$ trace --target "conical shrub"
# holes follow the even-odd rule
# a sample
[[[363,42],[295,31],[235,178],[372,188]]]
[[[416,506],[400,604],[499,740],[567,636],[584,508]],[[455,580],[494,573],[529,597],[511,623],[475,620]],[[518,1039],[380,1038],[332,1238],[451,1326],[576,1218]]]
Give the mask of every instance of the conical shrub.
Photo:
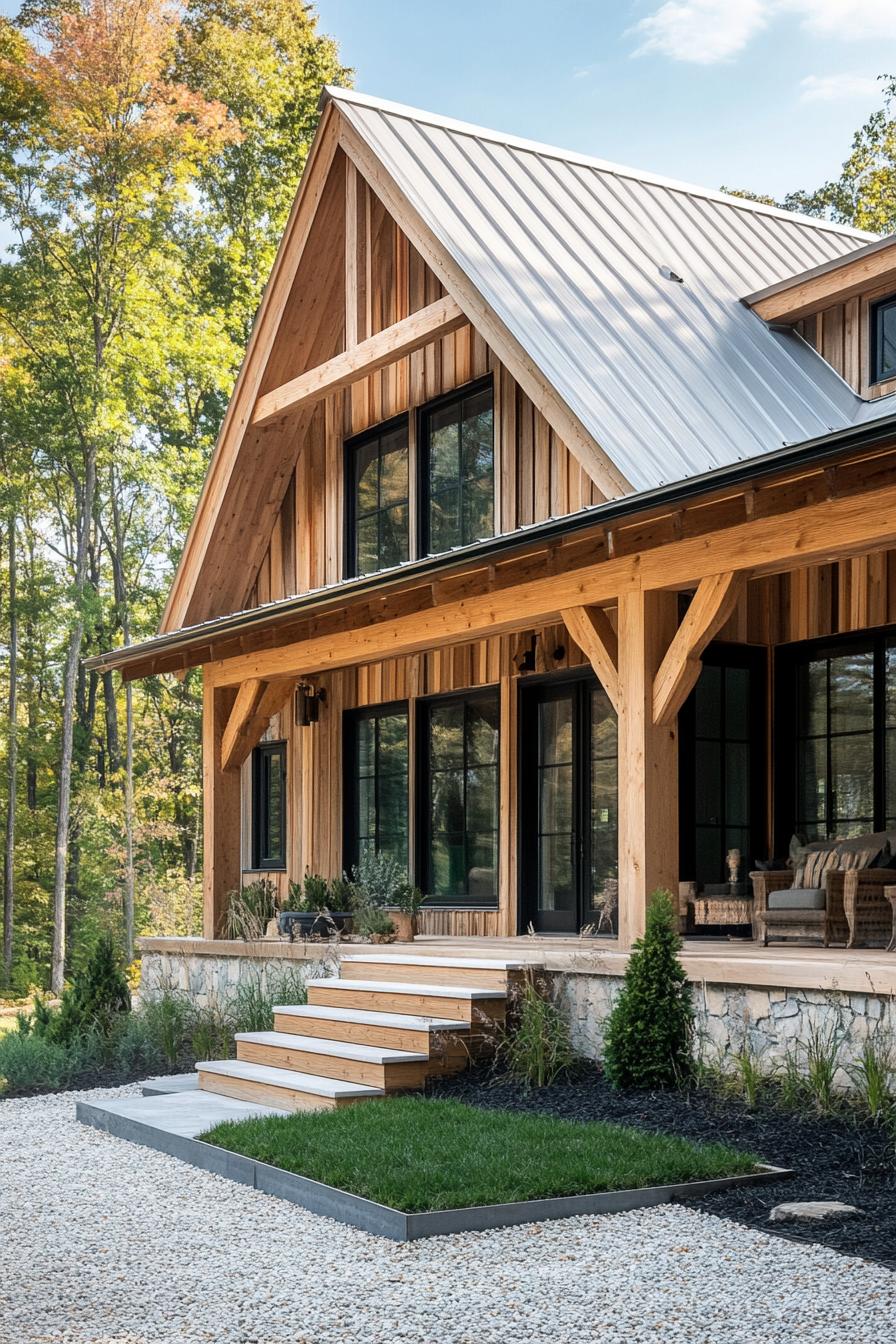
[[[692,1070],[693,1007],[685,973],[678,956],[681,945],[671,893],[661,890],[652,895],[648,909],[645,935],[635,942],[621,989],[604,1032],[604,1069],[613,1085],[624,1088],[668,1088],[686,1081]]]

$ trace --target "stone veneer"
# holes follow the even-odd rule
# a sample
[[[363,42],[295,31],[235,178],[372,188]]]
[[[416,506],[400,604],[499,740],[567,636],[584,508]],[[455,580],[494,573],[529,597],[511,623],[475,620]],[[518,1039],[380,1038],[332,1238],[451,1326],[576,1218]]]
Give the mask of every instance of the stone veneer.
[[[857,1059],[869,1034],[880,1031],[896,1042],[896,999],[885,994],[737,986],[707,983],[692,985],[699,1051],[707,1064],[725,1066],[725,1059],[747,1047],[770,1072],[789,1055],[805,1066],[805,1045],[815,1032],[840,1038],[840,1067],[847,1067]],[[603,1025],[623,982],[621,977],[559,972],[554,978],[556,990],[569,1017],[575,1048],[592,1059],[601,1057]]]
[[[698,1050],[708,1064],[720,1064],[747,1045],[770,1072],[788,1054],[805,1064],[805,1046],[814,1032],[835,1033],[841,1039],[840,1060],[845,1068],[857,1059],[869,1034],[880,1030],[896,1042],[896,998],[885,994],[778,987],[753,987],[700,982],[692,985],[697,1021]],[[142,956],[141,997],[152,998],[167,988],[188,994],[200,1007],[226,1000],[242,980],[259,979],[265,990],[271,976],[279,977],[300,962],[308,975],[336,973],[336,949],[322,944],[275,944],[276,952],[264,943],[211,945],[199,940],[172,940],[171,950],[144,949]],[[596,1060],[601,1055],[603,1025],[623,982],[621,976],[591,971],[552,970],[554,987],[568,1015],[576,1050]]]
[[[295,968],[306,975],[335,973],[335,962],[331,957],[328,962],[326,946],[307,948],[307,954],[284,958],[282,951],[277,955],[214,955],[168,952],[144,951],[141,960],[140,998],[151,1000],[167,990],[187,994],[199,1008],[227,1001],[240,982],[259,981],[263,991],[267,991],[270,982],[278,980]]]

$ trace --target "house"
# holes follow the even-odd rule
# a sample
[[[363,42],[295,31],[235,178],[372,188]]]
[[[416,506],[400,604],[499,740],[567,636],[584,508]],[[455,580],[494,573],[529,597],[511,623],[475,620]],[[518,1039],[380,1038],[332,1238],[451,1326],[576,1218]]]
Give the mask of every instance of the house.
[[[879,870],[896,801],[896,242],[442,118],[334,87],[324,90],[320,125],[209,470],[157,638],[91,660],[128,678],[204,669],[205,955],[229,955],[220,941],[228,891],[262,873],[284,887],[307,869],[336,876],[371,846],[405,859],[428,897],[421,930],[431,941],[570,934],[549,944],[558,967],[583,956],[582,929],[602,936],[592,974],[617,978],[655,888],[683,889],[696,925],[724,935],[727,908],[743,939],[686,944],[688,974],[718,990],[708,1009],[729,1033],[746,997],[769,1024],[776,1004],[796,995],[804,1008],[831,991],[853,1017],[896,993],[896,956],[885,951],[892,915]],[[769,946],[749,941],[751,868],[788,850],[794,831],[814,840],[879,834],[875,853],[835,864],[835,913],[825,907],[828,876],[817,863],[810,906],[772,895],[794,875],[759,882]],[[146,954],[198,953],[195,945],[148,941]],[[733,849],[736,885],[725,889]]]

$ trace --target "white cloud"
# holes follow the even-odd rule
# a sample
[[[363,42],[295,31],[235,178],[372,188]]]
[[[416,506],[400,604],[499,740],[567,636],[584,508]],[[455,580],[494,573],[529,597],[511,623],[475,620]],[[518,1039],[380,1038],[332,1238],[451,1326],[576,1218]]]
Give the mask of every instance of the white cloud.
[[[800,83],[800,101],[804,103],[856,100],[866,100],[881,96],[881,87],[877,77],[845,73],[822,76],[811,75],[804,78]]]
[[[656,52],[675,60],[706,64],[713,64],[729,59],[737,54],[767,21],[768,0],[667,0],[660,8],[640,21],[632,30],[642,39],[635,55]]]
[[[806,32],[817,37],[841,41],[896,40],[896,5],[893,0],[667,0],[659,8],[639,21],[630,31],[641,40],[634,55],[656,52],[674,60],[702,64],[714,64],[731,59],[740,53],[758,33],[775,19],[788,14],[797,17]]]

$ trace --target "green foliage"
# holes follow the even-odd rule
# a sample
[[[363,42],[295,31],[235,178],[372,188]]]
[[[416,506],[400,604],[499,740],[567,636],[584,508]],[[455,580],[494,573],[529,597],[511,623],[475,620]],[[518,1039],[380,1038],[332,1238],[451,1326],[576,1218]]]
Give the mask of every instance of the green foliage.
[[[849,1068],[849,1075],[855,1097],[872,1120],[879,1121],[893,1117],[896,1104],[896,1056],[892,1034],[879,1028],[866,1039],[859,1059]]]
[[[548,983],[530,973],[526,977],[520,990],[512,1000],[509,1026],[499,1042],[498,1057],[512,1077],[530,1087],[542,1087],[551,1083],[575,1064],[576,1058],[572,1045],[569,1024],[566,1017],[552,997]]]
[[[404,897],[408,887],[407,868],[387,853],[368,850],[352,869],[351,880],[355,895],[355,904],[358,909],[369,907],[382,909],[386,907],[397,907],[399,900]]]
[[[268,924],[277,914],[276,888],[271,881],[262,877],[229,894],[226,918],[226,936],[231,939],[252,941],[263,938]]]
[[[681,946],[673,900],[667,891],[654,892],[648,908],[645,935],[635,942],[626,971],[624,984],[609,1018],[604,1037],[604,1068],[613,1084],[620,1087],[664,1088],[683,1084],[692,1072],[693,1007],[686,977],[678,957]]]
[[[205,1141],[408,1212],[441,1209],[654,1185],[754,1171],[758,1158],[714,1143],[698,1144],[679,1138],[610,1124],[573,1122],[543,1115],[481,1109],[455,1102],[398,1096],[384,1106],[362,1105],[328,1112],[304,1113],[221,1124],[201,1136]],[[384,1160],[384,1154],[401,1154],[401,1160]]]
[[[395,932],[395,924],[382,909],[371,905],[362,905],[357,910],[354,920],[354,931],[365,937],[390,938]]]
[[[59,1007],[53,1010],[41,996],[35,996],[32,1017],[21,1021],[21,1031],[64,1046],[93,1031],[103,1038],[110,1035],[119,1016],[130,1012],[131,1004],[130,994],[119,956],[110,935],[106,934],[99,938],[85,966],[76,976],[72,986],[64,990]]]
[[[843,1031],[834,1024],[813,1022],[810,1026],[808,1038],[804,1045],[805,1054],[806,1092],[820,1113],[828,1113],[834,1109],[837,1101],[835,1083],[843,1040]]]
[[[405,881],[397,890],[393,899],[394,908],[407,915],[415,917],[424,903],[425,898],[420,888]]]

